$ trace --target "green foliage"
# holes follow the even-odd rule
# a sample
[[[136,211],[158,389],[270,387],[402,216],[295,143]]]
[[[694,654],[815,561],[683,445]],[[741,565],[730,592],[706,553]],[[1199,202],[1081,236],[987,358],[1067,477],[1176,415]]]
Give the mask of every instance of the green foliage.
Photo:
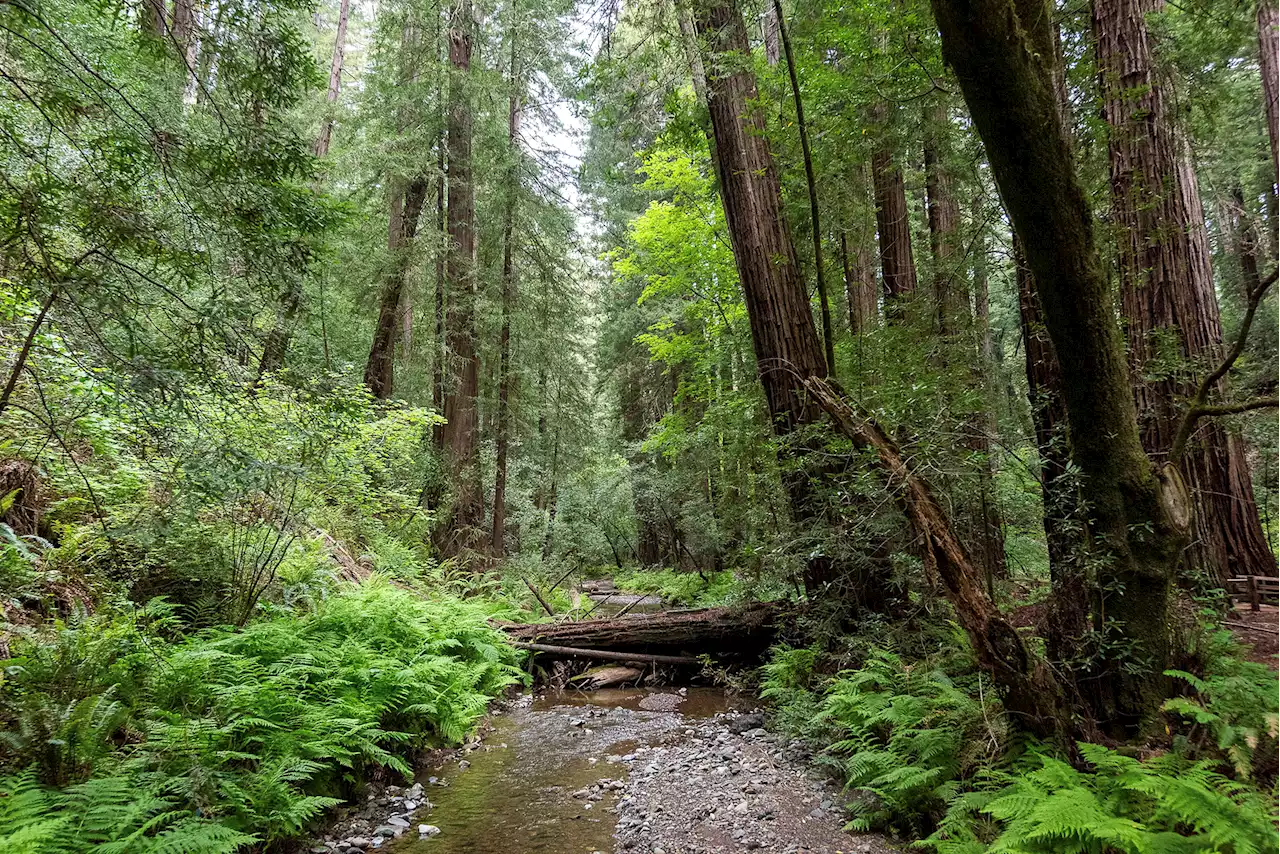
[[[183,809],[217,821],[225,834],[250,833],[269,841],[295,836],[374,767],[409,774],[404,752],[419,745],[459,743],[483,714],[490,699],[518,677],[517,655],[486,622],[484,608],[450,597],[421,598],[376,579],[322,602],[312,615],[285,614],[253,622],[245,630],[212,629],[172,645],[162,638],[177,625],[170,609],[158,603],[130,617],[93,617],[60,628],[55,638],[30,637],[7,666],[0,707],[11,726],[5,747],[9,766],[32,766],[46,782],[59,785],[94,775],[58,797],[85,799],[86,834],[100,807],[100,827],[111,825],[110,810],[124,810],[148,824],[148,833],[187,827]]]
[[[642,594],[659,595],[664,602],[691,607],[702,607],[723,604],[732,594],[737,583],[733,571],[726,571],[706,573],[686,572],[665,569],[661,570],[635,570],[614,574],[615,585],[621,590]]]
[[[195,854],[231,854],[257,838],[194,814],[191,810],[177,807],[172,800],[138,791],[130,780],[118,777],[93,779],[58,793],[40,788],[30,772],[0,778],[0,847],[15,854]]]
[[[920,844],[942,854],[1099,854],[1106,852],[1133,854],[1191,854],[1195,852],[1223,852],[1227,854],[1265,854],[1276,851],[1274,801],[1214,771],[1212,761],[1191,762],[1171,754],[1140,761],[1098,745],[1080,743],[1079,751],[1092,770],[1084,772],[1039,750],[1033,750],[1012,770],[991,773],[984,788],[959,797],[936,832]]]
[[[848,787],[860,793],[851,806],[853,827],[861,830],[889,827],[901,832],[918,831],[928,826],[958,789],[959,783],[1000,741],[998,733],[990,732],[993,712],[958,688],[946,674],[924,662],[908,666],[897,654],[876,649],[859,670],[842,672],[827,685],[818,720],[828,723],[841,738],[828,746],[826,760],[840,769]]]
[[[1203,670],[1200,676],[1176,669],[1166,673],[1186,684],[1191,692],[1189,696],[1172,697],[1164,703],[1163,710],[1189,726],[1175,741],[1175,747],[1193,759],[1203,755],[1223,757],[1233,773],[1246,780],[1252,776],[1256,749],[1271,755],[1263,758],[1273,759],[1276,749],[1275,730],[1280,703],[1275,672],[1266,666],[1244,660],[1230,631],[1218,630],[1205,634],[1200,652]]]

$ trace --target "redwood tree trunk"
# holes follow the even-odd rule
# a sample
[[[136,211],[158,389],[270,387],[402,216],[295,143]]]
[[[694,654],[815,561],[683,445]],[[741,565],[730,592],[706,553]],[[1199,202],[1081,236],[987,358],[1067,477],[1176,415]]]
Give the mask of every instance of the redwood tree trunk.
[[[1194,394],[1201,375],[1218,361],[1222,338],[1206,231],[1195,173],[1177,131],[1164,84],[1158,79],[1152,38],[1145,17],[1163,8],[1163,0],[1094,0],[1093,22],[1105,118],[1110,128],[1109,148],[1112,218],[1117,227],[1122,312],[1127,322],[1129,357],[1143,445],[1153,459],[1162,460],[1169,451],[1187,400]],[[1193,494],[1195,536],[1187,553],[1191,565],[1221,589],[1231,573],[1273,575],[1276,566],[1260,524],[1242,442],[1232,441],[1220,423],[1208,420],[1199,428],[1180,471]],[[1185,365],[1168,367],[1170,342]]]
[[[498,413],[497,417],[495,475],[492,511],[491,553],[497,560],[505,557],[505,528],[506,524],[505,501],[510,423],[510,356],[511,318],[515,301],[515,275],[513,263],[513,246],[518,190],[518,153],[517,135],[520,105],[518,90],[516,40],[513,32],[511,39],[510,93],[508,108],[508,155],[511,159],[507,177],[508,185],[503,227],[502,296],[502,316],[499,342]]]
[[[880,147],[872,154],[872,167],[880,257],[887,319],[901,318],[901,312],[893,306],[915,291],[917,281],[911,241],[909,212],[901,168],[894,163],[893,154],[887,147]]]
[[[865,164],[859,164],[855,173],[853,187],[855,198],[854,212],[855,226],[850,232],[841,232],[841,248],[845,289],[848,306],[850,331],[856,336],[874,329],[878,322],[878,296],[876,286],[876,273],[875,246],[876,224]]]
[[[1256,15],[1258,32],[1260,66],[1266,117],[1272,156],[1272,179],[1275,180],[1275,171],[1280,164],[1280,144],[1278,140],[1280,116],[1280,58],[1276,55],[1280,49],[1280,36],[1278,32],[1278,17],[1277,6],[1274,0],[1258,0]]]
[[[447,210],[449,245],[446,263],[446,277],[451,288],[446,320],[446,344],[449,356],[442,415],[447,419],[443,434],[446,469],[453,492],[452,507],[442,519],[438,539],[443,555],[460,556],[481,543],[484,511],[481,493],[478,448],[477,399],[480,367],[476,343],[474,310],[477,293],[475,215],[475,193],[472,170],[472,115],[469,86],[472,39],[472,9],[470,0],[460,0],[452,7],[448,35],[451,68],[447,122],[448,186]]]
[[[1047,0],[931,0],[942,38],[943,56],[954,71],[988,155],[992,171],[1034,275],[1048,334],[1059,357],[1072,444],[1072,458],[1081,472],[1081,492],[1091,512],[1090,533],[1104,552],[1098,571],[1100,587],[1108,592],[1105,613],[1136,669],[1108,659],[1099,678],[1115,707],[1099,710],[1118,725],[1137,725],[1152,716],[1164,697],[1171,650],[1170,594],[1173,568],[1186,541],[1186,496],[1176,472],[1157,472],[1142,447],[1121,334],[1114,317],[1111,293],[1093,234],[1093,213],[1077,176],[1070,141],[1060,121],[1053,76],[1053,17]]]
[[[349,16],[350,0],[341,0],[334,47],[331,59],[331,65],[326,98],[328,114],[325,118],[319,135],[314,144],[314,151],[317,157],[326,157],[330,147],[334,122],[332,111],[340,90],[344,58],[346,37]]]
[[[824,353],[828,370],[834,371],[834,336],[822,248],[822,234],[815,171],[811,152],[802,96],[800,91],[793,50],[782,9],[780,0],[773,0],[773,10],[785,55],[796,114],[798,132],[801,144],[810,212],[810,222],[816,281],[820,304],[823,335]]]
[[[699,0],[696,10],[696,27],[711,52],[706,65],[710,116],[721,181],[721,195],[750,323],[755,354],[774,433],[783,437],[821,417],[821,410],[803,389],[805,377],[827,377],[827,365],[815,328],[806,289],[799,275],[795,249],[784,222],[779,180],[772,154],[768,149],[754,74],[742,62],[750,53],[745,24],[732,0]],[[801,525],[818,516],[805,471],[793,471],[784,478],[794,517]],[[831,579],[826,560],[811,562],[805,585],[812,592]]]
[[[389,221],[388,246],[391,257],[391,269],[380,295],[378,316],[363,380],[377,399],[388,399],[394,392],[394,351],[400,316],[400,306],[405,285],[410,252],[425,199],[427,185],[424,179],[413,179],[403,192],[393,193]]]
[[[949,121],[943,101],[936,98],[925,116],[924,162],[926,177],[927,211],[931,249],[935,270],[933,285],[937,327],[944,336],[955,336],[969,326],[970,314],[967,289],[963,277],[958,274],[957,266],[964,253],[959,243],[959,208],[951,189],[951,181],[945,160],[949,147]]]

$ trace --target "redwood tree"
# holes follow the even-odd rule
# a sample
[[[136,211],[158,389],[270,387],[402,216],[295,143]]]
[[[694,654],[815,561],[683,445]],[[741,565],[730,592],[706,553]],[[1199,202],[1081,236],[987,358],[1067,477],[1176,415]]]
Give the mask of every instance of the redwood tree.
[[[1164,8],[1163,0],[1093,0],[1093,22],[1104,116],[1108,124],[1112,219],[1116,227],[1122,312],[1126,320],[1129,358],[1143,446],[1154,460],[1165,460],[1178,428],[1186,400],[1194,393],[1200,377],[1220,359],[1222,336],[1207,237],[1195,173],[1174,122],[1170,97],[1156,67],[1153,40],[1145,16]],[[1187,557],[1220,588],[1232,573],[1274,575],[1276,564],[1260,524],[1243,442],[1215,421],[1203,422],[1180,469],[1193,494],[1195,533]]]
[[[1145,454],[1140,437],[1121,333],[1114,318],[1112,296],[1095,239],[1092,210],[1076,173],[1071,143],[1060,120],[1054,82],[1052,16],[1048,0],[931,0],[942,38],[943,57],[955,72],[976,127],[986,147],[992,171],[1026,255],[1044,311],[1045,326],[1059,359],[1074,460],[1081,473],[1081,493],[1088,507],[1091,534],[1101,549],[1098,573],[1108,629],[1126,649],[1126,660],[1105,660],[1095,682],[1100,688],[1099,716],[1114,723],[1136,725],[1148,719],[1164,697],[1172,644],[1170,599],[1172,570],[1186,542],[1186,493],[1176,472],[1158,471]]]
[[[911,240],[910,220],[902,170],[895,162],[893,152],[887,144],[881,144],[873,153],[871,163],[881,266],[887,319],[894,316],[891,306],[915,291],[917,280]],[[881,105],[876,111],[876,117],[883,123],[888,111],[887,106]]]
[[[708,47],[706,66],[709,109],[723,205],[750,324],[754,350],[774,433],[782,438],[822,418],[822,410],[803,389],[806,377],[826,377],[828,368],[816,331],[805,286],[800,276],[794,246],[785,224],[778,173],[766,141],[764,117],[760,114],[755,76],[742,61],[750,52],[743,18],[731,0],[699,0],[695,10],[696,29]],[[796,521],[804,523],[821,514],[806,471],[791,471],[784,479]],[[805,586],[812,592],[832,579],[828,560],[811,560]]]
[[[447,213],[449,243],[445,269],[449,292],[446,316],[447,365],[442,413],[447,422],[442,433],[449,482],[454,491],[450,510],[438,522],[437,540],[444,555],[457,556],[474,547],[481,541],[484,512],[479,471],[477,401],[480,366],[476,340],[474,312],[477,290],[475,211],[475,191],[472,169],[472,145],[473,121],[469,81],[472,45],[472,9],[470,0],[458,0],[451,10],[448,32],[450,75],[446,129],[448,174]]]

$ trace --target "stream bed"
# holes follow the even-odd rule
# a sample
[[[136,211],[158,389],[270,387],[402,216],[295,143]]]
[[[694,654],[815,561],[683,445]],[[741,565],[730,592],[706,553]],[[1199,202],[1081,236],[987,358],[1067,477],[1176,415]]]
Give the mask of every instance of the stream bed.
[[[893,850],[880,836],[846,834],[840,792],[811,768],[801,747],[764,731],[762,715],[714,688],[608,689],[589,692],[568,691],[518,699],[494,716],[485,738],[454,754],[436,769],[424,770],[410,789],[391,787],[360,809],[355,833],[325,839],[310,851],[340,854],[514,854],[723,854],[754,851],[801,854],[885,854]]]
[[[629,762],[623,758],[682,729],[687,718],[703,718],[732,708],[732,702],[717,690],[691,687],[681,695],[638,689],[608,689],[591,692],[563,692],[520,703],[498,719],[481,748],[467,755],[465,769],[454,763],[442,770],[437,781],[448,784],[427,787],[433,805],[429,821],[440,828],[440,835],[419,839],[405,835],[387,848],[401,854],[501,854],[519,851],[529,854],[584,854],[613,851],[613,838],[617,817],[613,810],[624,786]],[[675,706],[679,711],[644,709],[644,705]]]

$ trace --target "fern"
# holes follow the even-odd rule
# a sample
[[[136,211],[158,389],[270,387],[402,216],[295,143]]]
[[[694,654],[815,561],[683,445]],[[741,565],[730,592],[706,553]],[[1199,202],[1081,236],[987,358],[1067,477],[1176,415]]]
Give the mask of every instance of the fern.
[[[465,740],[497,693],[519,677],[518,654],[488,625],[481,609],[451,597],[425,600],[376,580],[326,601],[312,615],[283,615],[249,624],[244,630],[212,629],[170,646],[144,632],[140,620],[121,617],[78,621],[61,628],[56,645],[25,645],[0,696],[0,708],[20,725],[7,735],[10,749],[51,784],[83,779],[39,809],[65,809],[75,827],[59,831],[93,851],[230,851],[254,837],[271,844],[302,835],[322,811],[338,803],[346,781],[378,767],[409,775],[405,752],[416,747]],[[156,623],[173,611],[158,605]]]
[[[1275,727],[1280,706],[1275,673],[1263,665],[1246,661],[1240,656],[1238,646],[1229,632],[1215,631],[1202,638],[1203,673],[1199,675],[1180,670],[1166,671],[1168,675],[1186,684],[1191,696],[1173,697],[1164,703],[1163,710],[1184,726],[1177,742],[1178,749],[1191,759],[1205,756],[1218,757],[1241,779],[1252,777],[1255,752],[1258,747],[1274,756],[1276,750]]]
[[[991,854],[1063,854],[1121,852],[1128,854],[1195,854],[1202,851],[1230,854],[1272,854],[1276,851],[1275,810],[1261,795],[1213,771],[1210,760],[1193,763],[1172,754],[1139,762],[1098,745],[1079,744],[1080,753],[1092,768],[1083,772],[1039,750],[1032,750],[1019,766],[1007,772],[993,773],[980,790],[957,797],[937,830],[920,844],[943,854],[973,854],[986,848]]]

